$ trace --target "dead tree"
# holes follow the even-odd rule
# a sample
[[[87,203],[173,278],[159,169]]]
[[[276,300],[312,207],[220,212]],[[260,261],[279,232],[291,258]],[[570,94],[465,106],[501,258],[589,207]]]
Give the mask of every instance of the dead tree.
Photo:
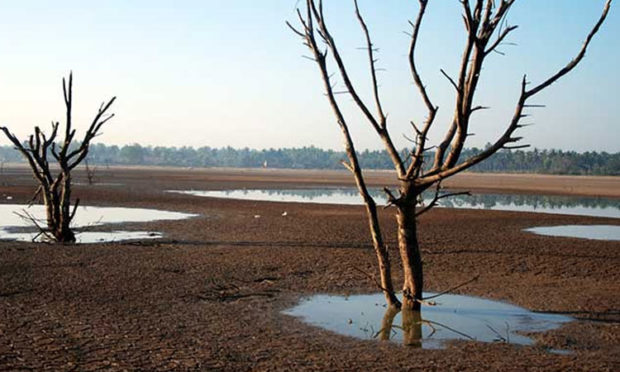
[[[89,165],[88,158],[85,158],[84,161],[85,169],[88,185],[93,185],[95,182],[95,173],[96,169],[95,167],[91,168]]]
[[[509,119],[504,132],[492,145],[472,157],[461,159],[461,153],[467,139],[473,114],[487,107],[473,104],[485,61],[517,26],[506,26],[506,15],[516,0],[460,0],[467,39],[463,52],[458,73],[454,78],[441,70],[455,90],[456,100],[453,115],[442,141],[437,146],[433,157],[428,141],[428,132],[434,124],[438,107],[433,104],[417,68],[415,54],[419,32],[429,0],[419,0],[419,9],[415,21],[411,22],[411,38],[409,42],[408,67],[416,87],[427,110],[426,118],[419,124],[411,122],[415,140],[410,152],[405,159],[396,148],[388,130],[388,117],[383,108],[377,76],[376,53],[367,24],[355,0],[355,13],[365,39],[373,101],[370,105],[361,97],[353,82],[326,20],[321,0],[306,0],[305,12],[298,10],[299,28],[287,24],[301,38],[312,54],[312,58],[318,66],[327,97],[344,138],[347,160],[343,163],[352,173],[359,191],[365,203],[373,244],[378,261],[381,288],[389,305],[400,307],[401,303],[394,294],[388,250],[383,239],[375,202],[368,191],[356,153],[348,123],[337,99],[328,63],[333,63],[346,88],[346,92],[381,140],[394,166],[399,186],[397,194],[385,187],[389,205],[395,207],[398,230],[398,242],[404,278],[402,307],[417,311],[422,301],[423,277],[422,259],[418,241],[416,218],[433,207],[439,199],[452,195],[439,193],[441,181],[481,162],[500,150],[529,147],[518,143],[523,138],[514,134],[525,125],[522,121],[528,108],[539,107],[528,103],[530,99],[568,73],[582,60],[589,44],[608,14],[611,0],[607,0],[600,17],[587,36],[578,54],[566,65],[537,85],[531,85],[525,75],[520,84],[520,93],[513,116]],[[435,198],[426,206],[420,206],[421,194],[432,187],[436,187]],[[433,162],[430,169],[423,165]]]
[[[34,134],[29,136],[28,140],[22,143],[5,126],[0,128],[21,154],[26,158],[39,185],[33,198],[41,197],[46,209],[47,227],[42,231],[46,236],[55,241],[65,243],[75,242],[75,236],[70,226],[79,204],[78,198],[72,206],[71,198],[72,184],[71,171],[85,159],[89,150],[90,143],[98,134],[102,126],[115,115],[106,113],[117,97],[114,97],[107,102],[102,103],[80,143],[74,143],[76,133],[72,121],[72,87],[73,83],[72,74],[70,74],[67,82],[63,77],[63,92],[66,111],[64,138],[57,145],[59,122],[52,122],[52,129],[49,135],[44,134],[37,125],[34,129]],[[58,168],[55,175],[49,161],[50,154],[56,161]]]

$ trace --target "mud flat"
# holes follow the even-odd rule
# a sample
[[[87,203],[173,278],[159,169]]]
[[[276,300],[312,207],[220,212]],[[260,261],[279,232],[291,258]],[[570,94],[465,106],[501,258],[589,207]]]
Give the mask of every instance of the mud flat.
[[[316,185],[321,186],[337,185],[346,186],[355,186],[350,173],[345,170],[309,170],[238,168],[180,168],[166,167],[118,166],[108,167],[100,166],[95,168],[97,184],[101,189],[105,186],[123,186],[116,178],[121,177],[127,182],[135,181],[139,182],[146,181],[156,182],[161,184],[170,183],[178,185],[181,180],[185,186],[206,186],[205,181],[211,189],[250,187],[259,188],[268,186],[283,188],[293,185],[300,187]],[[447,188],[489,192],[590,196],[620,198],[620,176],[583,176],[527,174],[480,173],[464,172],[444,181],[443,186]],[[395,178],[393,172],[378,170],[369,170],[364,172],[369,185],[381,187],[395,185]],[[13,177],[26,184],[31,183],[30,171],[24,164],[5,164],[4,175],[0,175],[0,185],[2,178]],[[86,176],[77,182],[86,184]]]
[[[420,230],[428,291],[441,291],[480,274],[479,279],[456,292],[503,301],[538,312],[568,315],[577,320],[552,331],[527,335],[536,342],[533,346],[457,341],[440,350],[417,349],[388,342],[362,341],[309,326],[296,318],[281,313],[306,297],[318,294],[359,294],[375,292],[374,285],[358,269],[374,272],[375,264],[369,241],[363,207],[215,199],[168,193],[169,189],[229,189],[351,184],[345,172],[258,170],[137,168],[101,168],[96,172],[101,184],[76,186],[75,195],[89,205],[147,208],[201,214],[189,220],[123,224],[123,230],[162,231],[163,239],[71,246],[0,242],[0,370],[36,369],[64,370],[127,369],[164,370],[386,370],[409,369],[448,370],[615,370],[620,363],[620,242],[541,236],[522,231],[532,226],[620,224],[617,219],[499,211],[437,209],[421,217]],[[454,180],[452,187],[513,192],[620,197],[620,179],[613,177],[566,177],[466,174]],[[6,168],[0,178],[1,203],[27,203],[35,188],[26,168]],[[389,246],[396,246],[392,211],[385,209],[381,216]],[[376,186],[390,181],[387,174],[373,172],[369,177]],[[568,350],[566,355],[553,354],[547,350]]]

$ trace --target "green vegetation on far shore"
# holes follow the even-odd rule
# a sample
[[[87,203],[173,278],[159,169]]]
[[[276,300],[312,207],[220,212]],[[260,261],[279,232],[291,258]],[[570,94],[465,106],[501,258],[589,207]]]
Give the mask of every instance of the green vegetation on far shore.
[[[198,148],[180,147],[142,146],[138,144],[121,146],[98,144],[93,144],[88,155],[88,162],[93,165],[145,165],[195,167],[258,167],[304,169],[342,169],[341,160],[346,159],[342,151],[325,150],[314,147],[271,149],[259,150],[246,148],[236,149],[230,147],[220,148],[202,147]],[[620,153],[594,152],[579,153],[572,151],[550,150],[535,150],[528,151],[504,151],[497,153],[486,161],[473,167],[474,172],[500,172],[584,175],[620,175]],[[359,153],[360,162],[365,169],[392,169],[391,162],[385,151],[365,151]],[[22,155],[11,146],[0,146],[0,162],[24,162]],[[466,158],[482,150],[475,148],[464,150],[463,156]]]

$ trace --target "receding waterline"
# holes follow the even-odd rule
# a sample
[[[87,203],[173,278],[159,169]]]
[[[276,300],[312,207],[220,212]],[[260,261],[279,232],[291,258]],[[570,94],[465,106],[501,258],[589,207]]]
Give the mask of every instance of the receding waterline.
[[[388,340],[412,346],[433,349],[444,347],[447,340],[471,340],[485,342],[504,342],[523,345],[531,345],[535,342],[522,334],[533,332],[542,332],[554,329],[573,319],[569,317],[553,314],[536,313],[510,304],[475,297],[459,295],[444,295],[436,299],[436,306],[423,306],[420,313],[398,312],[385,307],[384,295],[379,294],[344,296],[318,295],[303,299],[299,304],[282,313],[300,318],[306,323],[329,330],[342,335],[363,339]],[[427,296],[434,295],[428,292]]]
[[[443,199],[440,206],[452,208],[465,208],[548,213],[615,218],[620,218],[620,200],[606,198],[563,196],[530,195],[490,194],[475,194],[471,196],[461,195],[450,198]],[[247,200],[313,203],[359,205],[362,201],[356,189],[352,188],[309,188],[305,189],[284,189],[214,190],[210,191],[188,190],[175,190],[169,191],[197,196]],[[386,199],[384,193],[377,189],[372,189],[371,193],[378,204],[386,204]],[[431,195],[424,199],[431,199]]]
[[[88,232],[76,230],[75,233],[76,243],[86,244],[95,243],[103,243],[118,242],[130,240],[137,240],[158,239],[164,236],[158,232],[136,231],[118,231],[102,232],[96,231]],[[0,228],[0,240],[23,241],[43,241],[44,237],[34,232],[12,232],[4,230]]]
[[[563,225],[559,226],[536,227],[525,229],[526,231],[540,235],[559,237],[567,237],[587,239],[597,240],[620,241],[620,226],[612,225]]]
[[[160,232],[142,231],[124,231],[120,230],[110,231],[88,231],[89,228],[112,224],[148,222],[162,220],[179,220],[198,216],[194,214],[138,208],[102,207],[83,206],[78,208],[75,218],[72,222],[72,227],[76,235],[76,243],[94,243],[130,240],[157,239],[163,236]],[[45,226],[45,208],[41,205],[35,205],[31,206],[14,204],[0,204],[0,240],[31,241],[39,235],[32,223],[34,219],[40,226]]]

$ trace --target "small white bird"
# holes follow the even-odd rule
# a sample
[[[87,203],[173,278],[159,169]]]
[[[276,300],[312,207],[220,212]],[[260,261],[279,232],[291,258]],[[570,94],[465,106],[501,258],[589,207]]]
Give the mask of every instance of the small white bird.
[[[285,210],[282,214],[282,216],[287,216],[287,212]]]

